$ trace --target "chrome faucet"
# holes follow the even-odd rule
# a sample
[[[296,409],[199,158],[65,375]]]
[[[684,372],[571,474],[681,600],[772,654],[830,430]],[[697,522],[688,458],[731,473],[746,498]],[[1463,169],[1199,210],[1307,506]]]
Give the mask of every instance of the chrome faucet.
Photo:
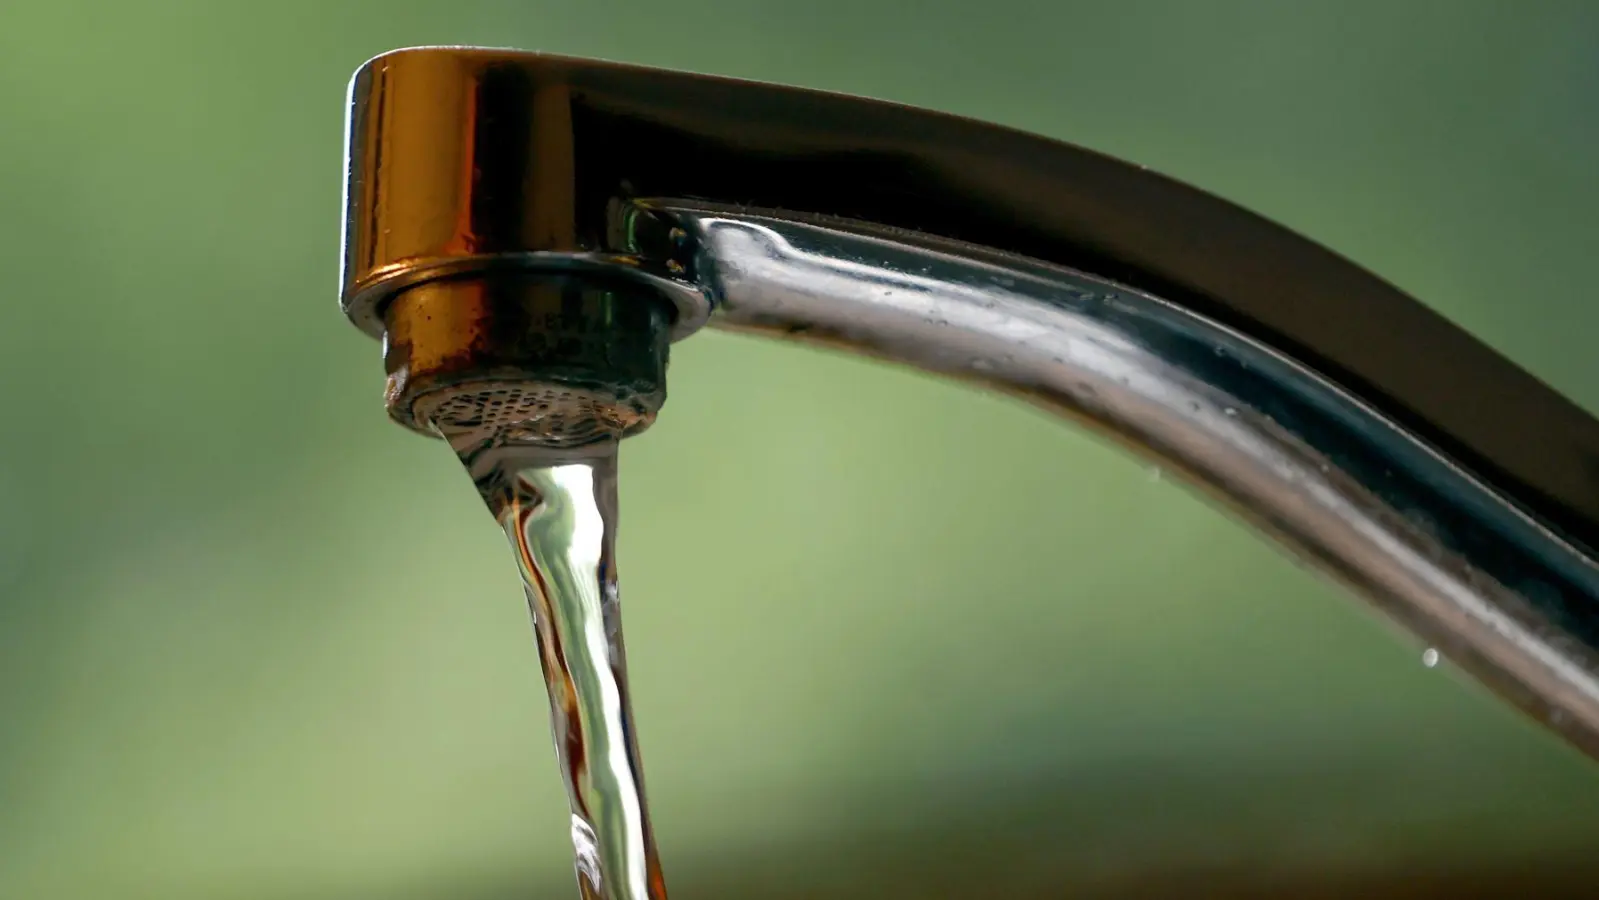
[[[418,48],[378,56],[361,67],[350,87],[342,307],[355,326],[384,341],[389,415],[409,428],[470,441],[473,428],[527,428],[555,454],[583,455],[647,428],[664,402],[667,345],[706,326],[821,344],[888,359],[1015,394],[1113,437],[1224,502],[1288,550],[1330,573],[1464,669],[1590,754],[1599,754],[1599,420],[1400,291],[1320,247],[1237,207],[1143,169],[1058,142],[955,117],[852,97],[537,54],[463,48]]]

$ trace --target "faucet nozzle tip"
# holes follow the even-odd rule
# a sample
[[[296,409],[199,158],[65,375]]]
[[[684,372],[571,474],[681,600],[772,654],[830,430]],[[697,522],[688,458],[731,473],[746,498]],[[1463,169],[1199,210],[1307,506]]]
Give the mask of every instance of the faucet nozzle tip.
[[[386,401],[391,418],[411,429],[469,443],[515,444],[565,451],[610,444],[649,428],[665,399],[665,378],[672,313],[671,303],[633,285],[604,285],[591,278],[521,272],[491,272],[426,282],[399,293],[385,311],[384,359],[388,377]]]

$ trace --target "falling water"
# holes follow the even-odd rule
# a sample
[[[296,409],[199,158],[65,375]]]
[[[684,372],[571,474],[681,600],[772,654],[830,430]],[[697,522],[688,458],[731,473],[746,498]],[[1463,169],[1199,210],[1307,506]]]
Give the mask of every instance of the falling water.
[[[512,545],[535,626],[539,652],[550,703],[552,731],[571,806],[572,834],[581,897],[597,900],[664,900],[666,895],[649,822],[627,686],[614,553],[617,518],[617,458],[614,449],[598,458],[555,461],[535,450],[522,454],[501,449],[485,472],[485,459],[461,455]]]

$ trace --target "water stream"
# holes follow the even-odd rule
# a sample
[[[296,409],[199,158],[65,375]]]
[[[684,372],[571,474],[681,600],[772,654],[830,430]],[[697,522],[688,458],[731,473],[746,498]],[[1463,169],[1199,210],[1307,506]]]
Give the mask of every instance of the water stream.
[[[666,894],[651,830],[629,700],[614,554],[617,518],[617,457],[614,451],[596,458],[556,461],[535,449],[524,453],[501,447],[489,462],[484,455],[460,453],[480,490],[511,542],[534,621],[540,658],[548,693],[554,742],[571,806],[571,830],[580,895],[587,900],[664,900]]]

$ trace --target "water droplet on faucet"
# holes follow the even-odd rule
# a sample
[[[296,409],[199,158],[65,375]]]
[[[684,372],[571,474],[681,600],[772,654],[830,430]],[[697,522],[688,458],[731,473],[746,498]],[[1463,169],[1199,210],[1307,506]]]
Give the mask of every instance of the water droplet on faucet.
[[[1428,647],[1422,654],[1422,662],[1425,667],[1429,668],[1433,668],[1437,666],[1441,658],[1437,649]]]

